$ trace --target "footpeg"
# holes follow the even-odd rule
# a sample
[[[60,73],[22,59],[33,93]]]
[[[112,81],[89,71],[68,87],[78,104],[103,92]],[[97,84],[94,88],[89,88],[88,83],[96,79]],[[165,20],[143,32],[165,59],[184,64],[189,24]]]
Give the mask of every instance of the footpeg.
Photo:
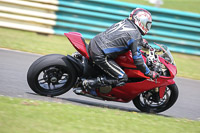
[[[82,84],[85,89],[90,89],[95,88],[102,85],[101,84],[101,83],[98,78],[96,79],[94,79],[84,80]]]
[[[83,95],[84,93],[81,87],[77,88],[73,88],[73,92],[78,95]]]

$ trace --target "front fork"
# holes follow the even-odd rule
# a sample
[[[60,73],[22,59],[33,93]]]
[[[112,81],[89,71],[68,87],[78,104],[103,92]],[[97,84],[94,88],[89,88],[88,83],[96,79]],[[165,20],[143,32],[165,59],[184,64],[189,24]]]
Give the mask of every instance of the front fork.
[[[160,87],[156,87],[154,90],[156,94],[156,100],[162,99],[164,97],[166,90],[167,86],[173,84],[175,84],[175,81],[172,79],[168,80],[167,81],[167,85],[162,86]],[[155,83],[157,83],[157,77],[155,80]]]

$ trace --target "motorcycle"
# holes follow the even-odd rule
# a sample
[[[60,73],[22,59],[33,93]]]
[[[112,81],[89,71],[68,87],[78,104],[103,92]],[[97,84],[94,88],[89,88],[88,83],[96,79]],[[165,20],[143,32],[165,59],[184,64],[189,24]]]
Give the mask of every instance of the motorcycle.
[[[100,78],[106,74],[90,60],[87,50],[88,50],[88,45],[85,41],[81,34],[77,32],[64,33],[64,34],[75,48],[79,54],[68,55],[52,54],[43,56],[36,60],[30,67],[27,74],[27,80],[30,87],[34,92],[40,95],[47,96],[57,96],[65,93],[71,89],[73,89],[73,92],[79,95],[102,100],[111,101],[122,102],[126,103],[132,101],[136,108],[143,112],[147,112],[156,113],[162,112],[170,108],[176,101],[178,97],[178,88],[174,80],[173,80],[177,72],[177,69],[173,58],[171,53],[167,46],[154,43],[161,48],[156,48],[150,47],[149,52],[145,52],[141,50],[142,56],[150,70],[155,71],[160,74],[159,78],[153,80],[146,76],[136,68],[133,61],[131,52],[129,51],[117,57],[115,60],[128,76],[128,80],[124,86],[106,86],[95,88],[97,95],[92,95],[88,90],[84,88],[83,81],[94,78]]]

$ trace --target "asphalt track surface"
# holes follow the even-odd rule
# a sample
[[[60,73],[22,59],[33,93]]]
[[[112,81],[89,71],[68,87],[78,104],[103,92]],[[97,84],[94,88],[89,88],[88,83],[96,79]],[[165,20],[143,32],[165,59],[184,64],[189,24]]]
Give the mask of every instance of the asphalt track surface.
[[[52,98],[48,97],[40,96],[34,93],[29,87],[26,80],[26,75],[29,67],[32,63],[34,61],[42,55],[32,54],[24,52],[2,49],[0,47],[0,95],[5,96],[25,98],[37,100],[41,100],[53,102],[73,103],[82,106],[93,106],[102,108],[104,107],[126,111],[131,111],[140,112],[133,106],[132,102],[126,103],[112,102],[97,100],[74,94],[71,90],[68,92],[58,97]],[[176,103],[171,108],[164,112],[159,114],[168,117],[185,118],[200,121],[200,80],[194,80],[176,77],[175,80],[177,85],[179,89],[179,97]]]

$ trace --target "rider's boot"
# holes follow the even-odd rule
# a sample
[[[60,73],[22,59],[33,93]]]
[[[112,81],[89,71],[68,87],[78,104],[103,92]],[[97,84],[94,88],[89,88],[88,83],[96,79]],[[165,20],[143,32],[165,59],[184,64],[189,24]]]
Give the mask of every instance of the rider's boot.
[[[100,87],[101,83],[99,79],[97,78],[93,79],[84,80],[82,84],[84,88],[88,91],[89,91],[89,93],[95,96],[97,95],[96,91],[94,90],[99,87]]]
[[[116,79],[108,77],[105,77],[101,78],[101,80],[104,84],[113,86],[114,87],[121,86],[125,85],[125,80],[123,79]]]

